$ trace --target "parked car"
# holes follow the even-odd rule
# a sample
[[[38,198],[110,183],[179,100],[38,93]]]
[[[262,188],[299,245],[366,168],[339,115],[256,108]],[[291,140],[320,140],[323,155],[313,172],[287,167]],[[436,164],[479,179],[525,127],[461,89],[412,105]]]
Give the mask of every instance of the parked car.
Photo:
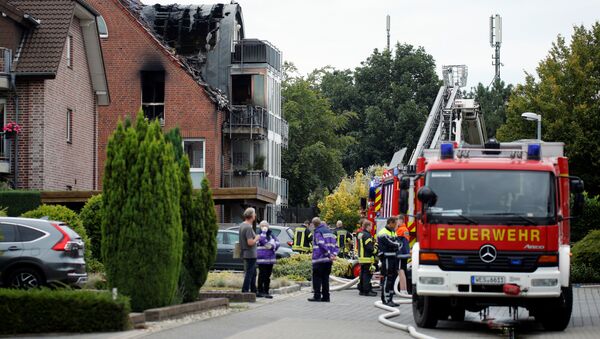
[[[233,259],[233,252],[235,245],[235,243],[239,241],[239,227],[235,226],[225,230],[219,230],[217,236],[217,257],[212,269],[225,270],[243,270],[243,259]],[[280,241],[280,246],[276,253],[277,259],[284,258],[296,254],[291,248],[293,244],[293,233],[291,229],[287,227],[277,226],[270,226],[273,233]]]
[[[0,217],[0,284],[7,287],[22,288],[32,288],[57,282],[72,285],[83,285],[87,280],[87,276],[84,255],[84,244],[80,236],[66,224],[62,222],[37,219]]]

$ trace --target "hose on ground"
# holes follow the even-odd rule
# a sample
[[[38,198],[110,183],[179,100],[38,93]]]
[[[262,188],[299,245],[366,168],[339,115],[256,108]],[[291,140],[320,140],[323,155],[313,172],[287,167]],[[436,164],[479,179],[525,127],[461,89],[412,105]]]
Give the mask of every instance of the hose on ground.
[[[357,284],[358,283],[359,279],[358,277],[354,279],[350,280],[336,277],[334,276],[330,276],[330,279],[342,284],[330,288],[330,291],[340,291],[346,289],[351,288]]]

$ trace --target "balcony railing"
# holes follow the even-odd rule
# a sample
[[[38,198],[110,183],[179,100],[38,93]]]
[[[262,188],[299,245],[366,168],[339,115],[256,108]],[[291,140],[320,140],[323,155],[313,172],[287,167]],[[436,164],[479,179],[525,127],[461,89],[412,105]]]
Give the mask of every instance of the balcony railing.
[[[278,71],[281,71],[281,52],[275,47],[267,41],[254,39],[242,39],[234,42],[235,46],[234,52],[232,54],[232,63],[237,64],[241,64],[264,63],[268,64]]]
[[[281,135],[283,144],[287,147],[288,133],[288,126],[287,121],[271,113],[264,108],[259,106],[243,105],[235,105],[232,108],[225,126],[230,130],[225,132],[233,133],[235,128],[239,132],[241,128],[246,133],[258,133],[266,135],[266,131],[270,130]]]
[[[283,205],[287,205],[288,195],[288,181],[285,179],[280,179],[272,177],[269,177],[267,171],[249,170],[235,170],[231,171],[225,171],[223,174],[223,188],[240,187],[258,187],[277,194],[281,197]]]

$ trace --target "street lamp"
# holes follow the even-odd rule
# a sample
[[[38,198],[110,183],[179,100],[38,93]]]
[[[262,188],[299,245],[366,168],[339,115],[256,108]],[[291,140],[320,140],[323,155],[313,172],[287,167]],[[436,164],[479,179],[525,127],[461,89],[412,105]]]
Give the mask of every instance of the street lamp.
[[[541,119],[542,119],[541,115],[531,112],[525,112],[520,115],[524,118],[529,121],[537,121],[537,139],[541,141],[542,137],[541,136]]]

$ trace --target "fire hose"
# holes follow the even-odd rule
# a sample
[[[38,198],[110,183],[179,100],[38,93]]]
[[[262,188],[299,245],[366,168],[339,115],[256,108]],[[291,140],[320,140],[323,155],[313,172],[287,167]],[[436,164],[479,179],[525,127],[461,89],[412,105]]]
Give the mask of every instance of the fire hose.
[[[389,327],[407,332],[411,337],[421,339],[437,339],[435,338],[422,333],[418,332],[414,326],[399,323],[389,320],[389,319],[397,317],[401,314],[399,307],[391,307],[384,304],[380,301],[375,301],[374,306],[383,310],[388,311],[388,313],[383,314],[378,317],[378,321],[384,325]],[[358,283],[359,278],[351,279],[346,279],[333,276],[330,276],[330,279],[341,284],[330,289],[332,291],[339,291],[353,287]],[[401,294],[398,289],[399,277],[397,277],[394,286],[395,295],[403,299],[400,300],[394,300],[394,302],[403,305],[408,304],[412,304],[411,296],[407,294]]]

